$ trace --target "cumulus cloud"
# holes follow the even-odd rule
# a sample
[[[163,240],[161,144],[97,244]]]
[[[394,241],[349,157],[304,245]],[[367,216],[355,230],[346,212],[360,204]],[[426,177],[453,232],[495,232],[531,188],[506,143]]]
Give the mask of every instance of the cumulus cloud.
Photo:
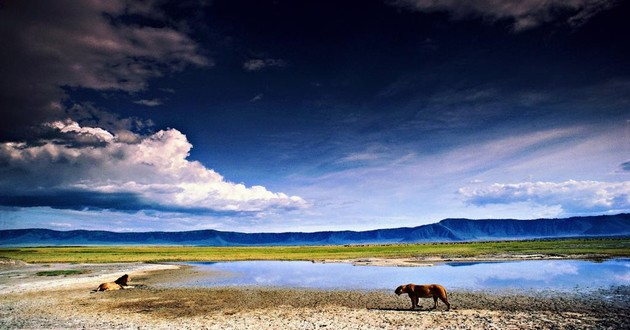
[[[178,29],[177,24],[166,19],[154,1],[130,2],[122,0],[102,1],[80,1],[62,0],[53,2],[41,0],[37,1],[10,1],[0,6],[0,38],[4,51],[0,55],[0,66],[3,70],[0,80],[0,107],[5,114],[0,125],[0,139],[6,141],[24,136],[27,127],[64,118],[64,110],[60,101],[67,97],[64,88],[81,88],[135,92],[145,89],[149,79],[161,76],[169,72],[180,71],[189,66],[207,66],[212,64],[210,60],[201,54],[198,45],[183,32]],[[153,25],[143,25],[142,22],[161,22]]]
[[[281,59],[276,59],[269,58],[265,59],[251,59],[243,63],[243,69],[247,71],[259,71],[271,67],[283,67],[287,66],[287,62]]]
[[[392,3],[402,7],[423,12],[447,12],[455,19],[461,19],[471,17],[480,17],[491,22],[503,20],[511,22],[514,31],[521,31],[533,28],[550,22],[561,21],[572,26],[579,26],[601,11],[611,7],[615,1],[611,0],[524,0],[520,1],[500,0],[473,0],[469,1],[451,0],[397,0]]]
[[[626,211],[630,210],[630,181],[618,182],[582,181],[570,180],[563,182],[528,182],[509,184],[496,183],[485,187],[467,187],[459,189],[459,193],[464,197],[466,201],[475,205],[502,204],[507,204],[525,202],[532,202],[539,205],[560,205],[565,212],[591,212]]]
[[[0,203],[13,206],[47,206],[59,208],[90,208],[131,210],[152,209],[203,212],[259,212],[271,209],[293,209],[306,207],[307,203],[300,197],[272,192],[261,186],[248,186],[227,181],[218,173],[196,161],[189,160],[188,155],[192,147],[185,135],[175,129],[162,130],[148,136],[130,136],[130,131],[121,136],[100,128],[84,127],[73,121],[56,121],[48,126],[58,134],[55,138],[42,140],[35,144],[27,144],[23,142],[6,142],[0,144],[0,189],[4,192]]]

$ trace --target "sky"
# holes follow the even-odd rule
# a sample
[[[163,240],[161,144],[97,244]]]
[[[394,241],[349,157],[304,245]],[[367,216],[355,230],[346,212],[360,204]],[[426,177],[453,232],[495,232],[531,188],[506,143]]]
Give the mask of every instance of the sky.
[[[60,230],[173,231],[208,229],[247,232],[354,230],[418,226],[449,218],[493,219],[498,218],[528,219],[630,213],[630,21],[630,1],[603,0],[444,0],[193,1],[1,0],[0,9],[0,229],[45,228]]]

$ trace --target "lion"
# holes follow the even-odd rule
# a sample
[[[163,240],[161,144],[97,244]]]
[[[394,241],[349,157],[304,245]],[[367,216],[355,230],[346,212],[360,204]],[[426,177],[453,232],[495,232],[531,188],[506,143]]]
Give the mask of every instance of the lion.
[[[410,310],[413,310],[417,307],[419,302],[419,298],[428,298],[432,297],[434,301],[434,305],[432,309],[436,309],[438,302],[438,298],[445,303],[447,307],[446,311],[450,310],[450,305],[448,301],[447,296],[446,289],[442,286],[438,284],[430,284],[416,285],[411,283],[406,285],[402,285],[396,288],[395,292],[398,296],[404,293],[407,293],[411,300],[412,305]]]
[[[129,276],[125,274],[113,282],[108,282],[100,284],[97,289],[96,289],[91,292],[118,290],[130,288],[134,288],[133,287],[128,285],[128,284],[131,280]]]

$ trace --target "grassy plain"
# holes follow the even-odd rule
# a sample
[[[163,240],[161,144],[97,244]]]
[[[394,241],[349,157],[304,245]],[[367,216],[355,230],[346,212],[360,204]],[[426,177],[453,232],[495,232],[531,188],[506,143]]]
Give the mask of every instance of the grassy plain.
[[[210,261],[275,260],[336,260],[366,258],[419,258],[426,257],[457,258],[471,258],[498,255],[510,255],[533,254],[558,255],[580,258],[587,256],[604,258],[621,257],[630,257],[630,238],[620,238],[616,239],[569,239],[513,241],[450,243],[398,244],[370,245],[320,246],[212,247],[176,246],[100,246],[52,247],[0,248],[0,258],[15,259],[30,263],[88,263]]]

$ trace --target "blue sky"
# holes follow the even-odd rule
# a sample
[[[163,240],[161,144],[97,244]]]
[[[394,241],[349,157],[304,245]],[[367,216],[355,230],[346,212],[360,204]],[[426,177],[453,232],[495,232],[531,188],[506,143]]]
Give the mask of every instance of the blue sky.
[[[517,2],[493,0],[453,1],[150,1],[130,2],[120,0],[104,2],[48,1],[5,1],[0,4],[0,36],[5,50],[0,55],[0,228],[102,229],[124,231],[216,229],[251,232],[354,230],[422,225],[450,217],[527,219],[630,212],[630,48],[625,40],[630,33],[629,2],[600,0],[551,1],[527,0]]]

